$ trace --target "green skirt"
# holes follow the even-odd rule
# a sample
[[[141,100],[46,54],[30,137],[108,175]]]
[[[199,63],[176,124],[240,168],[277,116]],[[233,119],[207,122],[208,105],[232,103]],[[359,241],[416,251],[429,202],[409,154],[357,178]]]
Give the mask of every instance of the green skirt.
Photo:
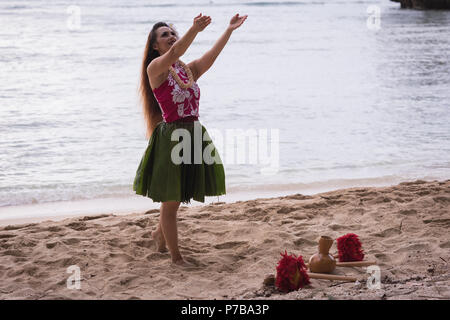
[[[218,153],[205,128],[199,121],[189,122],[178,122],[161,122],[157,125],[150,138],[137,170],[133,185],[133,189],[137,194],[151,198],[155,202],[177,201],[187,203],[192,199],[203,203],[206,196],[216,196],[225,194],[225,176],[223,164]]]

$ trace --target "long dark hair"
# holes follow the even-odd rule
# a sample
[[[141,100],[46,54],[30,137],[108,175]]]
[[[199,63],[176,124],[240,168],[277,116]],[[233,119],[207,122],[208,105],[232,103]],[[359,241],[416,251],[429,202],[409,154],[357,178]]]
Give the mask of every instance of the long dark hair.
[[[156,30],[163,26],[171,28],[173,31],[173,28],[164,22],[159,22],[154,25],[149,33],[145,49],[141,69],[141,77],[139,91],[140,97],[142,104],[144,117],[146,125],[146,137],[149,138],[156,124],[162,120],[162,114],[158,103],[153,93],[151,88],[147,71],[148,66],[152,60],[160,56],[159,52],[152,47],[156,41],[157,37]]]

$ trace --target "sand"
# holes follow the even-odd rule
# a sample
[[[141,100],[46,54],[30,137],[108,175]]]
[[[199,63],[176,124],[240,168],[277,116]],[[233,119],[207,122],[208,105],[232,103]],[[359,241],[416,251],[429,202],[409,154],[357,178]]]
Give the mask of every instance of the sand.
[[[116,216],[111,214],[71,218],[63,220],[5,226],[0,228],[0,298],[5,299],[450,299],[450,279],[448,263],[450,259],[450,181],[418,181],[385,187],[350,188],[308,196],[297,194],[281,197],[229,203],[216,203],[203,206],[180,207],[178,226],[181,252],[192,267],[172,266],[169,254],[156,252],[151,235],[159,220],[158,209]],[[317,241],[321,235],[327,235],[335,239],[349,232],[359,235],[367,259],[376,259],[381,282],[377,289],[375,281],[368,288],[366,268],[337,268],[333,273],[357,276],[358,282],[344,282],[312,279],[310,285],[297,291],[282,293],[272,286],[263,286],[265,275],[276,273],[275,268],[283,250],[302,256],[306,260],[317,251]],[[67,287],[67,280],[75,274],[66,272],[74,264],[80,269],[80,289]],[[337,252],[335,241],[330,251]]]

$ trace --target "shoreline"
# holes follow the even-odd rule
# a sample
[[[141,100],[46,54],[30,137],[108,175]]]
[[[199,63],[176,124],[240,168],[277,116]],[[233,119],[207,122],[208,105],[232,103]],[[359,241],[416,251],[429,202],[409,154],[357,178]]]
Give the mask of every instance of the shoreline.
[[[91,199],[72,200],[0,207],[0,227],[3,226],[24,223],[35,223],[48,220],[57,221],[68,218],[75,217],[108,214],[112,214],[123,215],[160,208],[160,203],[155,203],[149,198],[133,194],[129,196],[103,197]],[[232,203],[238,201],[247,201],[262,198],[269,198],[285,196],[300,193],[306,195],[311,195],[343,189],[357,187],[386,187],[405,182],[418,180],[433,181],[425,178],[421,179],[403,179],[399,177],[391,176],[386,177],[355,179],[340,179],[311,183],[303,183],[283,185],[267,185],[254,187],[248,186],[232,187],[227,194],[219,197],[205,197],[205,203],[193,201],[188,205],[183,204],[180,206],[198,206],[207,205],[216,202]]]
[[[107,214],[67,218],[63,220],[0,227],[0,299],[260,299],[292,300],[307,299],[450,299],[450,275],[448,271],[450,240],[448,233],[450,225],[450,181],[427,181],[418,180],[387,187],[354,187],[310,195],[299,194],[226,203],[221,202],[198,206],[187,206],[179,208],[178,225],[181,253],[192,267],[171,266],[169,253],[156,252],[150,232],[158,225],[159,213],[157,209],[123,215]],[[368,275],[365,268],[337,268],[333,274],[357,277],[361,281],[354,283],[342,283],[325,280],[312,279],[311,284],[301,290],[285,293],[263,285],[265,275],[274,273],[281,251],[303,256],[306,262],[317,250],[319,236],[327,235],[334,239],[348,233],[355,233],[360,237],[366,260],[375,260],[380,271],[379,288],[369,288],[366,284]],[[81,288],[75,289],[67,287],[68,267],[79,267],[81,275]],[[335,240],[329,253],[337,252]]]

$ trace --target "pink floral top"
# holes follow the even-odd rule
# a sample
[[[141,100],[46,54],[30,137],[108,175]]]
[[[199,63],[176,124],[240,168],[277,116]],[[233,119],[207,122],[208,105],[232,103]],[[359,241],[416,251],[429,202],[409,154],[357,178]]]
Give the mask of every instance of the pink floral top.
[[[158,88],[153,89],[154,96],[158,102],[161,109],[163,118],[165,122],[171,122],[190,116],[199,116],[199,106],[200,90],[195,80],[191,87],[186,89],[182,89],[175,80],[170,72],[169,73],[167,80],[161,84]],[[172,66],[182,81],[186,83],[188,82],[188,77],[183,68],[176,61]]]

